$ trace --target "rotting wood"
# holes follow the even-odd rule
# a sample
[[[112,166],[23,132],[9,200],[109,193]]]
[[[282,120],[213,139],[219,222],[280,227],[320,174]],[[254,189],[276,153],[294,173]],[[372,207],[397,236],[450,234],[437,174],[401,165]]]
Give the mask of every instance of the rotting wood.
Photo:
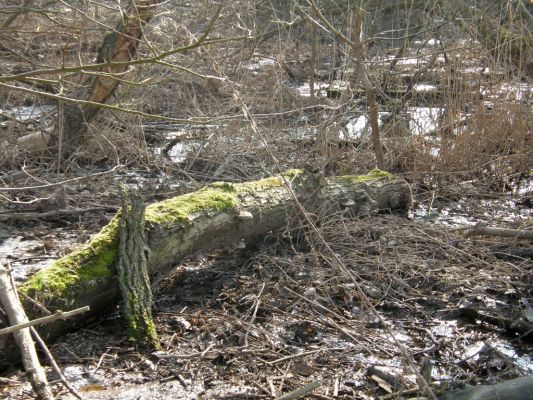
[[[411,192],[407,182],[383,171],[376,170],[361,176],[341,176],[324,178],[298,170],[291,170],[280,176],[238,184],[223,182],[213,183],[196,192],[176,197],[148,206],[145,213],[149,271],[161,275],[187,257],[199,252],[230,245],[243,239],[252,241],[286,227],[288,218],[296,214],[295,202],[291,190],[299,201],[308,211],[335,212],[343,211],[347,217],[356,217],[383,210],[388,210],[406,213],[411,203]],[[37,273],[20,288],[24,293],[40,302],[52,311],[89,305],[92,311],[65,321],[58,321],[39,328],[40,332],[46,339],[56,337],[67,330],[71,330],[76,323],[96,313],[106,310],[119,299],[120,295],[116,274],[116,267],[118,260],[118,216],[115,216],[102,230],[80,249],[56,261],[49,267]],[[40,316],[39,310],[25,300],[25,307],[32,318]],[[9,355],[7,344],[0,343],[0,361]]]

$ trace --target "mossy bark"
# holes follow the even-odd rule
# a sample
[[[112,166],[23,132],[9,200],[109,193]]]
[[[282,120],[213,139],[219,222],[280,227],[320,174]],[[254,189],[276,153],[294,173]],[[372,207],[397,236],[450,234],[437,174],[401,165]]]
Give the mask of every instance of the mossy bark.
[[[135,193],[129,194],[125,186],[121,185],[121,191],[122,209],[120,221],[120,229],[118,275],[123,301],[125,319],[128,323],[130,340],[140,347],[151,349],[159,349],[159,344],[152,316],[152,297],[150,281],[147,266],[147,254],[144,229],[145,221],[144,215],[145,207],[141,197]]]
[[[286,227],[287,218],[296,213],[293,194],[311,213],[318,209],[334,211],[345,210],[346,215],[357,216],[380,210],[388,210],[406,212],[411,202],[410,186],[405,181],[385,172],[377,170],[363,176],[344,176],[324,178],[298,170],[291,170],[280,176],[239,184],[221,182],[208,185],[199,191],[173,198],[147,206],[145,213],[146,248],[151,252],[147,262],[149,272],[163,274],[185,258],[198,252],[232,244],[243,239],[253,240]],[[121,297],[116,273],[119,256],[119,216],[115,216],[102,230],[80,249],[56,261],[52,266],[37,273],[20,288],[24,293],[46,306],[52,312],[58,309],[67,310],[89,305],[92,311],[64,321],[58,321],[40,328],[40,333],[48,338],[56,337],[91,315],[105,311]],[[28,302],[24,303],[30,318],[41,316],[38,310]],[[6,357],[0,336],[0,361]]]

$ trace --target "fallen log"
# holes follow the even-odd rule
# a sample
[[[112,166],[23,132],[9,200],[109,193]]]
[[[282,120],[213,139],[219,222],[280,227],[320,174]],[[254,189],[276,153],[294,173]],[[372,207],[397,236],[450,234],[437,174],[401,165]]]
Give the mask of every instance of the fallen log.
[[[529,400],[533,398],[533,375],[529,375],[492,385],[484,385],[476,386],[466,385],[465,388],[452,391],[440,397],[439,400],[499,400],[503,399],[510,400]]]
[[[213,183],[196,192],[176,197],[148,206],[145,212],[145,224],[147,264],[150,273],[164,273],[184,259],[198,252],[229,245],[243,239],[254,240],[272,231],[280,230],[286,226],[287,218],[296,214],[295,197],[311,212],[318,210],[335,211],[344,210],[349,216],[358,216],[383,210],[406,212],[411,204],[411,192],[407,182],[383,171],[375,170],[366,175],[322,178],[299,170],[291,170],[280,176],[244,183]],[[51,312],[89,306],[91,311],[66,320],[61,320],[39,327],[39,333],[48,340],[74,328],[76,324],[92,315],[109,309],[110,305],[118,302],[120,294],[116,271],[119,243],[119,212],[105,227],[86,244],[78,250],[56,261],[49,267],[38,272],[19,288],[22,292],[48,308]],[[29,317],[33,319],[42,316],[33,303],[26,301],[24,305]],[[0,361],[8,358],[8,345],[0,339]]]
[[[482,225],[476,225],[469,230],[465,233],[465,237],[478,236],[489,236],[504,237],[516,239],[520,239],[533,240],[533,229],[513,229],[507,228],[489,227]]]

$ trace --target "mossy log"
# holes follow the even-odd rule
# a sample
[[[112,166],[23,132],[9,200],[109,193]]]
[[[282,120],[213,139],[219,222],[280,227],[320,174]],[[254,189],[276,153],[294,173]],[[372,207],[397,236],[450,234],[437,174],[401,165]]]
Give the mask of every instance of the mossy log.
[[[176,197],[147,206],[145,213],[145,230],[148,255],[147,262],[150,273],[163,273],[187,257],[199,252],[232,244],[243,239],[253,240],[286,226],[288,217],[296,213],[293,194],[309,211],[346,209],[347,215],[358,216],[381,210],[406,212],[411,203],[410,188],[406,181],[385,172],[375,170],[366,175],[322,178],[299,170],[291,170],[280,176],[244,183],[213,183],[196,192]],[[56,261],[49,267],[38,272],[19,288],[23,293],[44,305],[52,312],[60,309],[65,311],[87,305],[91,306],[91,312],[79,315],[66,321],[57,321],[39,328],[40,334],[49,339],[56,337],[91,315],[110,309],[120,298],[119,284],[116,276],[119,248],[119,212],[102,230],[78,250]],[[31,319],[43,316],[29,301],[23,305]],[[0,340],[0,360],[5,359],[3,352],[6,343],[4,335]]]

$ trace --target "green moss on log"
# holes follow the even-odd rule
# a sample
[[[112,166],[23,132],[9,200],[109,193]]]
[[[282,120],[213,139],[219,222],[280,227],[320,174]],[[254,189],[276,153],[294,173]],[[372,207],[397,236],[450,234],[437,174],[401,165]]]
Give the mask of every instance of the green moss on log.
[[[382,179],[391,180],[395,178],[393,174],[379,169],[375,169],[364,175],[354,175],[340,176],[336,179],[340,179],[355,183],[364,182],[373,180]]]
[[[84,285],[89,288],[97,280],[111,276],[115,273],[115,266],[118,259],[118,223],[120,216],[120,211],[105,227],[80,249],[56,261],[49,267],[40,271],[31,277],[20,289],[25,293],[33,297],[37,296],[38,300],[45,302],[47,298],[59,298],[69,301],[69,290],[75,288],[77,297],[80,297],[80,285]],[[270,188],[283,186],[284,182],[281,177],[271,177],[256,181],[238,184],[221,182],[211,184],[196,192],[176,197],[148,206],[145,213],[145,219],[148,224],[168,224],[187,222],[192,214],[208,211],[238,210],[238,193],[252,193]],[[379,170],[373,170],[366,175],[352,176],[343,176],[335,178],[357,183],[380,179],[389,180],[395,178],[392,174]],[[288,170],[282,175],[291,180],[304,173],[304,170]]]
[[[248,182],[236,184],[236,191],[240,193],[255,193],[255,192],[267,189],[274,187],[278,187],[283,186],[283,182],[281,178],[277,177],[270,177],[266,178],[256,181]]]
[[[191,214],[209,210],[210,211],[220,211],[233,208],[237,206],[237,199],[235,191],[231,184],[216,185],[212,184],[196,192],[169,199],[156,204],[151,205],[146,208],[145,218],[147,223],[161,224],[186,222]]]
[[[85,283],[88,287],[96,280],[111,276],[114,272],[112,267],[118,258],[118,216],[115,216],[105,227],[80,249],[56,261],[49,267],[39,271],[19,288],[22,292],[31,296],[38,295],[38,300],[44,301],[48,298],[62,298],[67,300],[70,288],[77,287],[77,296],[79,296],[79,287]]]

